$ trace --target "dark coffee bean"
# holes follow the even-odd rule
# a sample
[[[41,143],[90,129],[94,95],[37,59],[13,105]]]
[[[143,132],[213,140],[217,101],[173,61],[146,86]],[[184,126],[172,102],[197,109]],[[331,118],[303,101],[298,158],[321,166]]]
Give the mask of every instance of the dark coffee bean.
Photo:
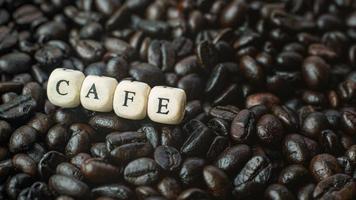
[[[7,182],[5,187],[7,195],[12,199],[16,199],[16,198],[22,189],[23,189],[30,186],[32,184],[33,180],[33,178],[28,175],[23,173],[19,173],[11,177]]]
[[[235,196],[241,198],[254,196],[261,192],[271,177],[272,170],[272,166],[270,162],[266,157],[258,156],[254,156],[249,160],[238,174],[234,180],[234,185],[235,187],[233,192]]]
[[[139,199],[145,199],[150,197],[159,196],[159,194],[156,190],[151,187],[147,186],[139,186],[137,187],[136,187],[135,191],[136,195],[138,198]]]
[[[117,180],[120,173],[120,169],[117,167],[108,163],[107,163],[103,160],[96,158],[92,158],[94,159],[89,159],[85,161],[84,162],[81,166],[81,170],[85,178],[91,182],[95,183],[99,183],[112,182]]]
[[[81,28],[80,33],[79,33],[82,39],[95,39],[100,37],[103,32],[103,27],[98,23],[94,22],[89,24],[88,24]]]
[[[278,182],[286,186],[290,189],[298,188],[300,186],[306,183],[305,182],[307,179],[308,181],[309,175],[308,168],[307,170],[304,166],[295,164],[296,165],[290,165],[283,169],[279,175]]]
[[[55,174],[57,165],[61,163],[66,161],[66,157],[61,153],[56,151],[50,151],[43,155],[43,156],[39,162],[38,165],[38,171],[42,178],[48,178],[52,175]]]
[[[195,74],[190,74],[183,77],[178,81],[177,86],[185,91],[186,95],[188,100],[197,99],[201,97],[203,89],[203,82],[199,75]]]
[[[196,51],[197,52],[198,62],[204,67],[210,69],[216,65],[217,63],[219,58],[218,57],[217,51],[214,45],[208,41],[202,41],[202,42],[198,44]]]
[[[341,173],[341,168],[338,163],[335,157],[329,154],[318,154],[320,155],[316,155],[311,161],[310,164],[309,169],[315,180],[319,182],[320,181],[324,180],[329,177],[335,174],[340,173]]]
[[[45,46],[37,50],[35,54],[35,58],[37,62],[41,65],[49,68],[52,69],[54,65],[59,65],[63,64],[61,63],[65,56],[64,52],[59,48],[51,45],[45,45]]]
[[[199,68],[198,61],[196,56],[189,56],[182,59],[178,62],[176,63],[175,67],[175,71],[178,75],[183,76],[192,73],[196,72]]]
[[[223,11],[221,16],[220,17],[220,23],[225,27],[231,27],[236,26],[244,22],[246,11],[247,13],[247,5],[243,2],[237,1],[233,1],[227,5]]]
[[[35,162],[32,158],[25,154],[16,154],[12,159],[13,165],[15,168],[17,170],[27,174],[33,177],[36,176],[37,172],[37,167]]]
[[[156,148],[154,154],[154,158],[156,162],[159,166],[165,170],[169,171],[173,171],[177,169],[180,166],[181,162],[181,156],[177,149],[173,148],[175,147],[165,146],[160,146]]]
[[[149,143],[155,148],[159,145],[160,145],[159,137],[160,137],[158,132],[154,125],[150,124],[147,124],[143,126],[137,131],[139,132],[143,132]],[[179,128],[175,129],[180,133],[180,129]]]
[[[294,131],[298,129],[299,125],[299,121],[298,117],[294,111],[285,106],[273,106],[272,109],[273,114],[282,122],[284,126],[287,130]]]
[[[53,124],[54,123],[52,118],[53,117],[42,113],[36,113],[32,119],[28,122],[28,125],[35,129],[36,129],[37,132],[44,135],[44,134],[48,133],[47,132]]]
[[[205,182],[213,196],[217,197],[218,198],[226,198],[228,194],[231,187],[228,176],[222,171],[218,168],[210,165],[211,166],[206,166],[203,171],[203,174]]]
[[[254,106],[263,104],[264,105],[270,108],[272,106],[280,103],[280,101],[278,97],[270,93],[257,93],[255,94],[249,95],[246,100],[246,107],[249,108],[253,107]]]
[[[341,123],[345,132],[351,135],[354,135],[356,132],[356,112],[351,110],[349,111],[344,111],[342,114],[341,119]]]
[[[207,127],[203,124],[199,125],[201,126],[196,127],[196,129],[191,131],[190,135],[185,141],[182,146],[180,150],[181,153],[184,154],[192,156],[197,156],[202,155],[207,152],[208,148],[215,136],[213,132]]]
[[[302,187],[298,190],[297,198],[301,200],[306,200],[313,199],[313,193],[315,186],[315,185],[311,183],[309,184],[308,184]]]
[[[83,198],[89,194],[89,187],[84,183],[74,178],[61,175],[52,175],[49,180],[49,184],[50,188],[51,188],[59,194],[63,195],[67,195],[76,198]]]
[[[303,76],[304,80],[309,88],[314,89],[319,89],[325,87],[328,82],[329,76],[329,66],[323,59],[319,57],[313,56],[314,57],[309,57],[304,61],[302,69]]]
[[[90,140],[89,135],[87,132],[78,130],[80,131],[77,131],[73,132],[65,147],[65,153],[68,157],[72,157],[78,154],[79,153],[85,153],[89,152],[90,146]]]
[[[107,76],[108,76],[118,79],[116,80],[120,80],[128,76],[129,65],[128,64],[126,60],[122,57],[114,57],[107,62],[104,74]]]
[[[154,160],[147,158],[142,158],[132,161],[125,167],[124,172],[124,179],[130,183],[136,185],[146,185],[151,184],[157,181],[159,177],[159,170],[158,166],[155,162]]]
[[[7,143],[11,135],[11,130],[12,130],[11,126],[8,122],[1,120],[0,121],[0,143]]]
[[[241,169],[251,156],[251,151],[249,146],[242,144],[240,145],[236,145],[226,149],[223,153],[219,155],[219,156],[215,162],[215,166],[216,166],[221,169],[228,173],[233,173],[240,169]]]
[[[353,145],[349,147],[345,153],[345,154],[350,160],[353,164],[356,164],[356,145]]]
[[[176,37],[172,42],[173,47],[175,50],[176,56],[180,58],[184,57],[190,54],[193,50],[193,43],[189,38],[181,37]]]
[[[204,159],[191,157],[192,158],[187,158],[182,164],[179,174],[180,179],[183,183],[187,185],[195,184],[200,183],[203,177],[202,171],[206,163]]]
[[[90,154],[94,157],[104,158],[108,157],[109,153],[106,147],[106,144],[103,142],[99,143],[96,143],[91,146],[90,150]]]
[[[79,168],[78,168],[72,164],[67,162],[63,162],[58,165],[57,164],[56,170],[56,174],[62,175],[70,177],[72,177],[78,180],[82,180],[84,176],[82,172],[81,172]]]
[[[65,146],[70,138],[71,136],[66,127],[62,126],[64,125],[56,124],[58,125],[53,126],[48,132],[46,136],[46,143],[49,149],[54,150],[60,151],[62,152],[64,150]]]
[[[157,188],[162,195],[168,199],[176,199],[180,193],[181,191],[181,187],[179,183],[176,179],[169,177],[165,177],[158,183]]]
[[[213,108],[209,111],[209,115],[212,115],[210,116],[218,118],[223,119],[228,121],[232,121],[235,118],[239,111],[239,109],[237,107],[230,105],[226,106],[217,106]]]
[[[249,56],[245,56],[241,58],[240,67],[240,69],[245,79],[249,82],[256,85],[260,85],[260,84],[264,83],[265,77],[263,70],[263,69],[256,61],[256,60]]]
[[[0,70],[3,72],[11,74],[17,74],[19,73],[28,71],[30,67],[31,63],[32,60],[30,56],[24,53],[16,52],[12,53],[11,53],[3,55],[0,58]]]
[[[89,120],[89,123],[96,131],[101,132],[108,133],[106,132],[120,131],[124,131],[129,129],[129,124],[128,120],[127,120],[120,118],[113,114],[98,114],[94,116]]]
[[[1,161],[0,162],[0,182],[3,183],[14,170],[13,168],[13,164],[11,159],[5,159]]]
[[[197,199],[202,200],[207,200],[211,199],[208,193],[200,189],[196,188],[192,188],[185,190],[178,196],[177,200],[193,200]]]
[[[36,163],[39,163],[41,159],[46,152],[46,150],[42,144],[34,143],[31,149],[26,152],[28,156],[32,158]]]
[[[343,174],[336,174],[334,175],[329,177],[319,182],[316,186],[313,193],[313,198],[319,198],[324,199],[330,198],[335,199],[339,198],[340,199],[351,199],[355,198],[355,183],[350,176]]]
[[[264,195],[265,197],[265,199],[273,200],[282,199],[295,199],[294,196],[291,191],[287,190],[289,189],[284,186],[285,185],[275,184],[271,184],[266,190]]]
[[[133,193],[131,189],[126,186],[118,184],[111,184],[109,185],[105,185],[94,188],[90,191],[96,196],[103,196],[107,198],[111,198],[121,200],[127,200],[133,198]]]
[[[260,140],[265,144],[270,145],[279,144],[283,138],[284,133],[284,129],[282,124],[278,118],[273,115],[269,114],[265,114],[267,115],[264,115],[258,120],[257,125],[257,135]]]
[[[301,67],[303,61],[303,57],[298,53],[297,52],[287,51],[288,52],[283,52],[278,55],[276,59],[278,66],[281,70],[294,70],[300,68],[300,65]]]
[[[225,64],[219,64],[214,67],[208,80],[207,81],[205,88],[205,93],[210,94],[214,94],[218,92],[222,89],[223,89],[225,83],[228,76],[229,71]]]
[[[175,53],[174,46],[170,43],[165,41],[153,40],[150,45],[148,49],[148,52],[147,59],[149,63],[158,67],[162,69],[162,71],[172,71],[175,61]]]
[[[136,16],[134,16],[130,19],[132,19],[132,23],[134,27],[134,28],[142,30],[147,34],[154,37],[157,36],[165,36],[170,31],[170,27],[169,24],[164,21],[146,20],[140,18]]]
[[[291,134],[286,136],[283,142],[283,154],[285,158],[289,163],[298,164],[307,164],[310,159],[319,152],[318,145],[315,141],[301,135],[297,134]]]
[[[157,67],[153,65],[146,63],[139,63],[139,64],[132,66],[131,67],[129,72],[130,74],[135,80],[147,83],[148,84],[152,87],[164,83],[164,79],[165,80],[163,72]]]
[[[93,40],[80,40],[76,46],[76,51],[80,57],[87,61],[96,61],[100,59],[102,55],[104,50],[102,44],[99,43]]]
[[[15,153],[26,150],[30,149],[33,144],[36,140],[37,134],[36,130],[29,126],[25,125],[20,127],[13,132],[9,140],[9,148],[11,152]]]
[[[239,112],[236,116],[232,122],[230,132],[232,139],[239,143],[242,143],[250,141],[253,136],[254,136],[256,128],[256,122],[255,115],[250,111],[246,109],[244,109]]]
[[[29,117],[32,113],[32,112],[36,107],[38,105],[36,101],[30,96],[32,95],[19,95],[14,99],[4,104],[0,105],[0,118],[3,119],[10,120],[8,121],[22,120]]]
[[[15,46],[18,41],[18,33],[5,26],[1,26],[0,29],[0,52],[5,52]]]
[[[303,134],[307,136],[312,138],[316,138],[320,137],[321,131],[327,129],[329,126],[327,119],[323,113],[317,112],[313,112],[306,117],[302,124],[302,127],[301,127]]]
[[[184,141],[184,134],[181,128],[174,128],[166,127],[162,127],[161,134],[161,144],[163,145],[170,146],[174,147],[178,149],[180,148]]]
[[[343,149],[340,139],[339,141],[339,136],[331,130],[327,129],[327,130],[322,131],[319,139],[320,146],[323,148],[324,152],[329,153],[336,155],[340,154],[340,151],[341,153]]]
[[[85,161],[93,157],[90,156],[90,154],[84,153],[80,153],[76,155],[70,159],[70,163],[74,165],[78,168],[82,168],[81,167]]]

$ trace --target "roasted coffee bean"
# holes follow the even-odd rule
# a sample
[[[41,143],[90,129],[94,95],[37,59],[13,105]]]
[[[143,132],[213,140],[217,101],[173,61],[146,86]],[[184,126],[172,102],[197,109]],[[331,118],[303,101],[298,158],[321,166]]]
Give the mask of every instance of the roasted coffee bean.
[[[32,115],[35,108],[37,107],[38,103],[31,96],[31,95],[26,94],[28,95],[20,95],[18,96],[14,99],[4,104],[0,104],[0,117],[1,119],[5,119],[11,121],[23,120],[27,118]]]
[[[23,173],[19,173],[10,178],[7,182],[5,187],[7,195],[12,199],[16,199],[16,198],[22,189],[23,189],[30,186],[32,184],[33,180],[33,178],[28,175]]]
[[[264,83],[265,77],[263,69],[256,61],[256,60],[251,57],[246,55],[247,56],[242,57],[241,60],[240,65],[240,69],[245,78],[248,82],[252,84],[259,85]]]
[[[315,185],[311,183],[309,184],[308,184],[300,188],[297,195],[297,198],[301,200],[313,199],[313,193],[315,186]]]
[[[346,133],[351,134],[349,135],[354,135],[356,131],[356,112],[351,110],[349,111],[344,111],[342,114],[341,119],[341,123]]]
[[[185,190],[178,196],[177,200],[185,200],[202,199],[207,199],[205,200],[211,199],[208,193],[200,189],[196,188],[193,188]]]
[[[294,165],[290,165],[283,169],[279,175],[278,180],[279,183],[284,185],[291,189],[297,188],[305,183],[306,180],[308,179],[309,175],[308,169],[301,165],[295,164]]]
[[[237,107],[233,106],[216,106],[209,111],[209,115],[213,116],[214,117],[223,119],[228,121],[232,121],[236,116],[239,111],[239,109]]]
[[[81,166],[81,171],[86,179],[90,181],[90,182],[97,183],[112,182],[117,180],[120,173],[120,169],[119,168],[115,166],[105,162],[105,161],[98,158],[92,158],[94,159],[89,159],[85,160],[83,164]]]
[[[99,197],[102,196],[107,197],[105,198],[110,198],[122,200],[127,200],[132,198],[133,197],[133,193],[131,189],[123,185],[115,184],[111,184],[109,185],[105,185],[94,188],[91,191],[94,195]]]
[[[63,195],[67,195],[76,198],[83,198],[89,194],[89,187],[84,183],[74,178],[61,175],[52,175],[49,180],[49,184],[50,188],[51,188],[59,194]]]
[[[11,53],[3,55],[0,58],[0,70],[3,72],[11,74],[17,74],[22,72],[26,72],[30,68],[31,62],[32,61],[30,56],[24,53],[16,52],[12,53]]]
[[[152,145],[148,142],[146,137],[144,133],[142,132],[125,132],[121,133],[113,132],[106,137],[106,144],[107,148],[110,152],[110,156],[113,160],[117,162],[128,161],[145,156],[148,156],[152,151]]]
[[[66,145],[71,136],[66,127],[62,126],[64,125],[56,124],[58,125],[53,126],[48,132],[46,136],[46,143],[49,149],[58,151],[62,151],[65,149],[65,145]]]
[[[95,61],[99,60],[102,55],[104,50],[102,44],[99,43],[93,40],[82,40],[78,42],[76,46],[76,51],[79,55],[82,58],[87,61]]]
[[[36,140],[37,134],[36,130],[29,126],[25,125],[26,126],[22,126],[15,130],[12,134],[9,141],[9,148],[11,152],[16,153],[22,151],[24,151],[30,149],[33,144]]]
[[[202,179],[203,176],[202,171],[206,162],[204,159],[197,158],[195,157],[190,157],[192,158],[187,158],[182,164],[179,174],[180,179],[184,184],[189,185],[199,183]]]
[[[131,67],[129,72],[130,74],[135,80],[147,83],[148,84],[152,87],[158,85],[163,84],[164,82],[164,75],[162,71],[156,66],[146,63],[139,63],[139,64],[132,66]]]
[[[267,115],[264,115],[258,120],[257,125],[257,134],[258,138],[262,141],[262,143],[269,145],[276,145],[280,143],[283,137],[284,133],[284,129],[282,124],[279,119],[275,117],[276,116],[269,114],[265,114]]]
[[[107,76],[109,76],[117,79],[118,81],[128,76],[129,66],[129,65],[126,60],[122,57],[115,57],[113,58],[112,58],[107,62],[104,74]]]
[[[321,144],[321,148],[323,148],[324,152],[329,153],[336,155],[340,154],[341,151],[342,153],[343,148],[340,140],[338,135],[331,130],[328,129],[321,132],[321,135],[319,139],[319,143]]]
[[[35,161],[29,156],[25,154],[16,154],[12,159],[13,165],[15,168],[17,170],[27,174],[33,177],[36,176],[37,172],[37,167]]]
[[[196,129],[191,131],[190,135],[185,141],[182,146],[180,150],[181,153],[184,154],[192,156],[197,156],[202,155],[208,151],[209,146],[213,140],[215,135],[214,134],[206,125],[202,124],[200,126],[196,127]]]
[[[175,53],[174,48],[172,44],[168,42],[156,40],[153,40],[150,45],[148,49],[148,57],[147,59],[149,63],[158,67],[162,69],[162,71],[172,71],[175,61]]]
[[[227,175],[222,171],[218,168],[214,166],[206,166],[203,171],[203,174],[205,182],[213,196],[217,197],[218,198],[226,198],[228,194],[231,187],[229,179]]]
[[[319,154],[314,157],[310,162],[309,171],[310,169],[311,173],[316,181],[321,181],[333,175],[341,172],[341,168],[338,163],[335,157],[329,154]]]
[[[287,190],[289,189],[284,186],[285,185],[275,184],[271,184],[266,190],[264,195],[265,197],[265,199],[275,200],[278,199],[295,199],[291,191]]]
[[[10,124],[8,122],[1,120],[0,121],[0,143],[6,143],[10,137],[11,136],[11,132],[12,128]]]
[[[290,131],[294,131],[298,129],[299,127],[299,121],[298,117],[294,111],[285,106],[273,106],[272,109],[273,114],[282,122],[284,127],[288,130]]]
[[[250,141],[253,136],[254,136],[256,128],[256,122],[255,115],[250,111],[246,109],[244,109],[239,112],[236,116],[232,122],[230,132],[232,139],[239,143],[242,143]]]
[[[162,195],[168,199],[176,199],[178,195],[179,195],[181,191],[181,187],[179,183],[176,179],[169,177],[165,177],[158,183],[157,188]]]
[[[89,120],[89,125],[91,125],[96,131],[101,132],[108,133],[106,132],[120,131],[124,131],[129,129],[129,124],[128,120],[127,120],[120,118],[113,114],[98,114],[94,116]]]
[[[250,95],[247,97],[246,102],[246,107],[249,108],[250,108],[254,106],[263,104],[269,108],[280,103],[280,99],[276,96],[270,93],[255,93],[257,94]]]
[[[52,175],[55,174],[57,165],[61,163],[66,161],[66,157],[62,153],[55,151],[50,151],[43,155],[43,156],[39,162],[38,165],[38,171],[43,178],[48,178]]]
[[[159,194],[156,190],[151,187],[147,186],[139,186],[137,187],[136,187],[135,191],[136,195],[138,198],[139,199],[145,199],[151,197],[159,196]]]
[[[181,129],[182,128],[174,128],[166,127],[162,127],[161,132],[161,141],[160,141],[162,145],[171,146],[177,149],[179,149],[181,146],[184,140],[185,135]],[[146,134],[147,136],[147,133]]]
[[[241,145],[236,145],[226,149],[223,153],[221,153],[215,162],[215,166],[216,166],[221,169],[228,173],[233,173],[242,168],[246,162],[250,159],[251,155],[251,151],[250,147],[244,144],[239,144]]]
[[[1,161],[0,162],[0,182],[3,183],[9,175],[9,174],[13,172],[13,164],[11,159],[5,159]]]
[[[322,130],[324,130],[328,128],[329,126],[328,121],[326,117],[323,113],[318,112],[315,112],[311,113],[304,119],[301,129],[304,135],[311,138],[318,138],[320,135]]]
[[[313,140],[298,134],[291,134],[286,136],[283,142],[283,149],[282,147],[284,157],[289,163],[298,164],[307,164],[311,158],[319,152],[319,147],[317,143]]]
[[[272,169],[272,165],[268,159],[268,158],[260,156],[254,156],[248,161],[242,169],[237,175],[234,180],[234,185],[235,187],[233,191],[234,195],[240,198],[250,197],[256,195],[263,190],[266,185],[271,177]]]
[[[65,147],[65,153],[68,157],[72,157],[78,154],[79,153],[85,153],[89,152],[90,146],[90,137],[88,133],[80,130],[78,131],[73,132]]]
[[[171,171],[175,170],[180,166],[181,162],[181,156],[178,150],[173,147],[167,146],[160,146],[158,147],[157,147],[154,153],[154,158],[156,162],[159,166],[165,170]]]
[[[313,198],[319,198],[324,199],[322,198],[345,199],[351,199],[355,198],[356,194],[355,193],[355,181],[351,180],[353,179],[347,175],[343,174],[336,174],[334,175],[329,177],[318,183],[315,188],[313,194]]]
[[[90,151],[91,156],[95,157],[104,158],[108,157],[109,153],[106,147],[106,145],[103,141],[102,143],[96,143],[91,146]]]
[[[151,184],[157,181],[159,177],[159,168],[157,164],[156,164],[154,160],[147,158],[141,158],[130,162],[125,168],[124,171],[124,179],[130,183],[136,185],[146,185]]]
[[[36,129],[37,132],[44,135],[45,134],[47,133],[52,126],[54,122],[52,118],[52,116],[41,113],[36,113],[31,119],[28,123],[28,125],[35,129]]]
[[[79,168],[78,168],[72,164],[67,162],[63,162],[58,165],[57,164],[56,170],[56,174],[62,175],[75,178],[75,179],[82,180],[84,176],[82,172],[81,172]]]

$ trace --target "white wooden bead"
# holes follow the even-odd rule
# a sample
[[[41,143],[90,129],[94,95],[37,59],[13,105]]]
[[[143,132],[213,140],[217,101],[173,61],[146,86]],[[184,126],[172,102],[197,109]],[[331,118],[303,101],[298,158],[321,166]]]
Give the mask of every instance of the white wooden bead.
[[[85,78],[85,76],[82,72],[74,70],[62,68],[56,68],[51,74],[48,81],[47,88],[47,95],[50,102],[55,105],[65,108],[71,108],[79,106],[80,102],[80,92],[82,84]]]
[[[118,83],[114,78],[100,76],[96,76],[89,75],[85,79],[82,85],[80,96],[80,100],[83,107],[89,110],[100,112],[108,112],[112,111],[113,107],[113,98],[116,87]]]
[[[128,119],[139,120],[145,118],[147,112],[147,108],[148,96],[151,89],[149,85],[145,83],[141,82],[125,80],[120,82],[116,88],[114,96],[113,104],[114,112],[120,117]]]
[[[181,122],[184,116],[185,107],[186,101],[186,95],[184,90],[176,88],[161,86],[157,86],[152,88],[149,95],[148,106],[148,115],[151,120],[157,122],[167,124],[177,124]]]

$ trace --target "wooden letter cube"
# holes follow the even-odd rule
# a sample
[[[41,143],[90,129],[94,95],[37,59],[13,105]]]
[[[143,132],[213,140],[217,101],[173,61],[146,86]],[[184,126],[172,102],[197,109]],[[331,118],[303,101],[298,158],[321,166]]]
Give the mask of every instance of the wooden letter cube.
[[[80,96],[81,103],[83,107],[89,110],[100,112],[108,112],[112,111],[113,107],[113,98],[116,87],[118,83],[114,78],[98,76],[91,76],[86,77],[82,85]]]
[[[181,89],[161,86],[155,86],[151,91],[149,95],[148,106],[148,115],[151,120],[157,122],[167,124],[177,124],[181,122],[184,116],[185,107],[186,101],[186,96],[185,91]]]
[[[117,115],[124,118],[128,119],[139,120],[145,118],[147,111],[147,103],[149,94],[151,89],[149,85],[145,83],[141,82],[125,80],[120,82],[116,88],[114,96],[113,105],[114,110]]]
[[[80,92],[82,84],[85,78],[85,76],[82,72],[70,69],[58,68],[53,71],[50,76],[48,81],[47,88],[47,95],[50,102],[55,105],[65,108],[71,108],[79,106],[80,102]]]

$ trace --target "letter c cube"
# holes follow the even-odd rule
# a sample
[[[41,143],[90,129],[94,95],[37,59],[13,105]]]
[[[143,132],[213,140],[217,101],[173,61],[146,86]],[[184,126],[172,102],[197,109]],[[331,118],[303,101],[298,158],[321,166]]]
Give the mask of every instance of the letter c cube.
[[[85,78],[85,76],[82,72],[74,70],[62,68],[56,68],[51,74],[48,81],[47,88],[47,95],[50,102],[55,105],[65,108],[71,108],[79,106],[80,102],[80,92],[82,84]]]

